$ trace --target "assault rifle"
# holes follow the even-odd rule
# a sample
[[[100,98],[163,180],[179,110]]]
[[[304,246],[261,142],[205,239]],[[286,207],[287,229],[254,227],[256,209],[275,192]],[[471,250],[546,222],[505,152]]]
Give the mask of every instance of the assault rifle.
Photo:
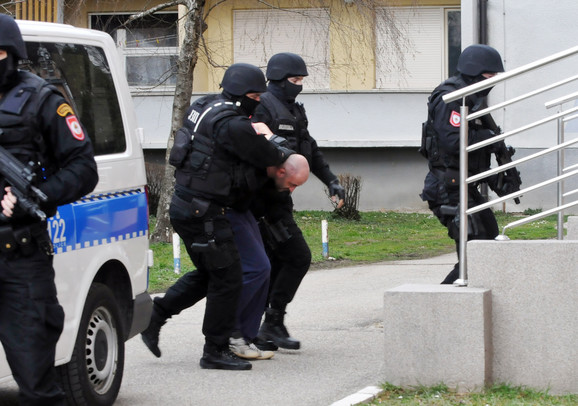
[[[38,201],[47,202],[47,196],[39,189],[33,185],[36,179],[36,175],[32,168],[33,162],[26,166],[0,145],[0,174],[11,187],[11,193],[17,197],[17,203],[26,213],[43,221],[46,219],[46,214],[42,211],[38,205]],[[6,217],[0,213],[0,220],[6,220]],[[0,130],[0,137],[3,131]]]
[[[519,191],[522,181],[519,172],[516,167],[512,167],[498,174],[496,188],[497,192],[500,196]],[[500,166],[511,163],[515,150],[512,146],[506,146],[504,141],[499,141],[492,146],[498,165]],[[491,114],[487,114],[479,118],[482,122],[483,126],[493,131],[497,135],[502,133],[501,129],[495,122]],[[517,205],[521,202],[517,196],[514,200]],[[504,186],[509,183],[509,186]]]

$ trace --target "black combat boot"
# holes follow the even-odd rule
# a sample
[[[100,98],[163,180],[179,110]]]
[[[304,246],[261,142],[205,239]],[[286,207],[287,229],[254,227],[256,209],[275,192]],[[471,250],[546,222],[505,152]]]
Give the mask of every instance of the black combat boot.
[[[166,322],[166,317],[162,316],[159,311],[156,305],[153,305],[153,309],[150,322],[148,328],[141,333],[142,340],[149,350],[157,357],[161,357],[161,352],[159,346],[158,347],[159,341],[160,329]]]
[[[277,346],[281,348],[296,350],[300,348],[300,342],[290,336],[284,324],[284,318],[285,312],[283,311],[271,308],[267,308],[265,314],[265,319],[259,331],[258,336],[261,341],[271,341]]]
[[[202,357],[200,363],[201,368],[206,369],[240,370],[249,370],[253,367],[251,363],[238,357],[230,350],[228,345],[221,348],[209,344],[205,344]]]

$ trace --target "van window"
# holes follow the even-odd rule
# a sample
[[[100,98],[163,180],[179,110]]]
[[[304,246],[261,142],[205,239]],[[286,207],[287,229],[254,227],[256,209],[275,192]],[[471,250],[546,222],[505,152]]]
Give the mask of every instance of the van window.
[[[96,156],[124,152],[126,148],[126,140],[121,113],[112,76],[103,50],[98,47],[85,45],[42,42],[27,42],[28,60],[24,61],[20,68],[36,74],[57,87],[69,102],[80,119],[93,143]]]

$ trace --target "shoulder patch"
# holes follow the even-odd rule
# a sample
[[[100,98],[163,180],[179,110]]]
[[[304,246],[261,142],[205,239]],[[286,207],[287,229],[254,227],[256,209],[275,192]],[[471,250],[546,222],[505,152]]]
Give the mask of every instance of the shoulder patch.
[[[457,111],[452,111],[449,121],[450,124],[454,127],[460,127],[461,121],[461,117],[460,113],[456,112]]]
[[[66,118],[66,122],[74,138],[80,141],[84,140],[85,136],[82,127],[80,123],[75,115],[71,115],[67,117]]]
[[[74,113],[72,109],[69,104],[65,103],[62,103],[57,109],[57,114],[61,116],[62,117],[64,117],[70,114],[74,115]]]

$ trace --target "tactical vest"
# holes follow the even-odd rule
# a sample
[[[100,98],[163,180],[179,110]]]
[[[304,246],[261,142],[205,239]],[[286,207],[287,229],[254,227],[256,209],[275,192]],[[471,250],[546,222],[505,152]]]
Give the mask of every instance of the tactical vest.
[[[467,84],[462,77],[456,75],[448,79],[441,84],[433,91],[428,100],[428,120],[422,124],[422,145],[419,152],[428,159],[430,168],[459,168],[459,157],[444,150],[440,145],[438,138],[439,136],[433,126],[433,119],[436,106],[440,103],[444,103],[442,96],[443,95],[467,86]],[[469,153],[468,165],[470,173],[476,173],[489,167],[490,163],[490,156],[488,148],[483,148]],[[480,109],[481,103],[474,103],[476,96],[468,96],[465,101],[469,108],[469,113],[472,113]],[[473,130],[484,128],[479,119],[469,122],[469,129]],[[483,102],[483,97],[478,100]]]
[[[41,167],[47,165],[46,144],[40,130],[37,117],[42,105],[51,94],[60,94],[56,88],[37,76],[27,72],[19,71],[21,82],[6,93],[0,103],[0,128],[2,132],[0,136],[0,144],[23,163],[34,162],[36,166],[37,175],[40,175]]]
[[[237,159],[220,148],[216,148],[215,133],[215,126],[218,121],[226,117],[243,115],[241,109],[230,101],[223,99],[218,95],[209,95],[194,102],[187,112],[183,127],[179,129],[175,135],[175,141],[169,157],[169,163],[176,167],[175,175],[176,183],[192,191],[194,194],[223,201],[230,195],[232,189],[235,185]]]
[[[270,128],[274,133],[286,139],[289,144],[289,148],[305,156],[307,160],[311,163],[312,155],[312,149],[310,139],[307,128],[308,124],[306,117],[304,108],[301,103],[295,103],[297,116],[293,115],[281,101],[271,93],[265,93],[261,95],[260,102],[271,114],[272,122]]]

